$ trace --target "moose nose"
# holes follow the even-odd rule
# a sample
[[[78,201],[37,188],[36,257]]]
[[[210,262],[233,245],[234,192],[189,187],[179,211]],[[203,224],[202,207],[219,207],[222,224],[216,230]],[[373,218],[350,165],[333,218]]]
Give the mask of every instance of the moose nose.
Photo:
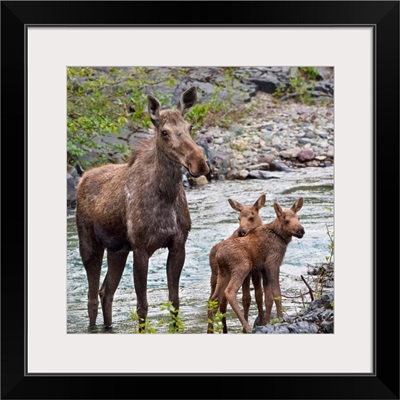
[[[246,236],[247,232],[244,230],[240,230],[238,233],[239,237],[243,237]]]
[[[304,228],[302,227],[298,229],[297,232],[298,237],[301,238],[304,236],[305,232]]]
[[[195,177],[198,177],[202,175],[206,175],[210,172],[210,168],[208,164],[205,160],[203,156],[201,159],[196,162],[188,162],[188,169],[191,175]]]

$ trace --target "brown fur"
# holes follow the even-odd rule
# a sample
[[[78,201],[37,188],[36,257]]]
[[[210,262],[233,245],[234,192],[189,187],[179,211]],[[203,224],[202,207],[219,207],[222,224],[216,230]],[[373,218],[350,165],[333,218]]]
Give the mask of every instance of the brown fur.
[[[247,333],[251,332],[251,328],[241,312],[236,298],[238,290],[248,275],[255,269],[261,273],[263,284],[266,310],[265,314],[259,311],[259,317],[260,325],[264,325],[270,321],[272,306],[275,300],[278,318],[282,317],[281,293],[279,279],[280,267],[283,261],[288,245],[294,236],[302,238],[305,233],[297,215],[303,204],[303,198],[298,198],[289,210],[282,210],[279,204],[274,203],[276,218],[271,222],[255,228],[244,237],[230,238],[223,242],[217,252],[216,257],[219,268],[216,288],[211,296],[212,300],[218,300],[219,304],[228,301],[243,326],[243,331]],[[213,314],[209,313],[210,320]]]
[[[240,226],[232,234],[229,238],[243,237],[251,230],[262,225],[262,220],[259,211],[265,204],[265,193],[259,197],[259,199],[252,205],[246,206],[232,199],[227,199],[232,208],[240,212],[239,218]],[[247,322],[251,300],[250,287],[250,277],[253,283],[257,305],[262,309],[263,305],[262,290],[259,272],[255,271],[246,277],[242,286],[242,301],[244,312],[244,316]],[[217,284],[218,264],[216,257],[217,252],[223,242],[220,242],[213,246],[210,252],[209,259],[211,270],[211,277],[210,281],[211,291],[210,300]],[[226,317],[222,317],[223,328],[223,332],[227,333]],[[220,304],[221,313],[225,313],[227,305],[225,300],[224,304]],[[207,333],[213,333],[213,325],[209,321]]]
[[[86,270],[89,285],[88,296],[88,310],[90,326],[95,325],[98,311],[99,296],[100,296],[104,322],[106,326],[112,326],[112,305],[114,294],[119,284],[129,252],[133,250],[134,270],[134,285],[137,297],[137,312],[141,321],[146,319],[148,310],[147,295],[147,279],[149,259],[158,248],[168,248],[167,275],[169,299],[177,310],[179,309],[179,281],[185,258],[185,245],[191,226],[191,221],[185,193],[182,183],[182,165],[194,176],[205,175],[210,171],[202,152],[190,136],[190,126],[183,118],[185,111],[195,103],[197,91],[193,86],[182,94],[177,111],[171,110],[160,111],[160,104],[155,97],[148,95],[148,106],[151,119],[155,127],[154,137],[143,142],[139,149],[134,151],[129,163],[97,167],[84,173],[77,189],[77,200],[76,217],[79,239],[80,254]],[[99,291],[99,284],[103,255],[107,248],[107,274]]]

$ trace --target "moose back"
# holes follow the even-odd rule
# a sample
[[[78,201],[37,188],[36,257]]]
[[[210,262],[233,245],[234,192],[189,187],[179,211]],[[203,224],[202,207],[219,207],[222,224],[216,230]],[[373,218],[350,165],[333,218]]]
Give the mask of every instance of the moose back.
[[[184,188],[182,184],[182,165],[195,177],[209,174],[209,168],[203,153],[191,137],[191,126],[183,117],[186,111],[193,106],[197,98],[197,91],[195,87],[191,87],[181,94],[177,110],[162,110],[158,98],[148,95],[148,110],[155,129],[154,137],[142,142],[139,149],[134,149],[130,161],[124,164],[111,164],[95,168],[84,172],[77,190],[76,220],[79,239],[80,255],[86,271],[88,282],[88,310],[90,327],[96,324],[100,297],[104,325],[112,326],[112,305],[115,292],[119,284],[129,252],[133,251],[133,278],[137,301],[136,309],[140,322],[145,322],[148,313],[147,290],[147,280],[149,259],[158,248],[168,248],[166,268],[169,299],[177,311],[179,307],[179,282],[185,259],[185,245],[191,226],[191,221]],[[99,290],[102,261],[105,249],[107,252],[107,274]]]

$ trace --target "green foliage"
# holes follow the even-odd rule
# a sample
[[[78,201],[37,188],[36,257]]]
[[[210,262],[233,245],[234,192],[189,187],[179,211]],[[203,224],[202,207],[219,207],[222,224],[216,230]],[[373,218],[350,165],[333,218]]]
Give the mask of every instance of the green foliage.
[[[317,69],[313,67],[299,67],[298,69],[301,74],[310,80],[314,80],[315,81],[319,79],[319,73]]]
[[[147,318],[144,322],[140,322],[140,320],[139,316],[136,311],[132,311],[130,315],[131,320],[135,323],[135,327],[133,328],[132,333],[139,333],[144,334],[146,333],[150,334],[154,334],[155,330],[153,326],[151,326]]]
[[[225,316],[226,318],[226,313],[216,312],[218,308],[218,301],[215,301],[209,300],[207,304],[207,309],[212,312],[212,320],[208,319],[207,322],[209,323],[213,323],[213,333],[218,333],[222,334],[223,332],[223,325],[222,320]]]
[[[175,308],[170,301],[162,304],[161,311],[169,311],[169,316],[163,319],[159,323],[159,325],[168,324],[168,328],[167,333],[179,333],[185,330],[180,312],[180,311],[175,309]],[[155,329],[146,318],[145,322],[141,321],[136,311],[132,311],[130,314],[130,318],[134,323],[134,328],[132,329],[132,333],[148,334],[152,334],[157,333]]]
[[[151,127],[151,122],[147,112],[147,97],[143,89],[160,82],[149,77],[147,68],[137,67],[130,72],[115,68],[104,69],[85,67],[67,67],[67,142],[68,162],[83,156],[90,150],[99,150],[99,139],[106,135],[120,135],[123,128],[129,127],[130,129]],[[157,77],[165,81],[167,85],[175,85],[174,77],[161,74]],[[101,148],[105,154],[116,150],[111,144],[103,143]],[[155,93],[165,105],[170,105],[169,97],[160,93]],[[127,145],[121,144],[118,150],[127,157],[129,151]]]
[[[173,333],[171,334],[179,333],[185,330],[185,328],[183,324],[181,315],[180,310],[178,310],[173,306],[171,301],[162,304],[162,306],[161,310],[164,311],[166,310],[169,311],[169,318],[164,319],[162,322],[164,322],[168,323],[168,328],[167,333]]]
[[[79,159],[84,159],[87,153],[93,150],[105,155],[99,159],[98,165],[108,161],[106,157],[117,149],[100,139],[105,136],[114,135],[118,137],[124,129],[134,130],[140,128],[148,129],[152,126],[150,118],[147,112],[147,93],[151,92],[159,99],[163,107],[173,107],[171,90],[152,90],[156,87],[171,88],[175,87],[179,79],[190,74],[191,68],[177,68],[165,70],[149,67],[136,67],[128,70],[114,67],[108,68],[84,67],[67,67],[67,144],[68,164]],[[238,86],[238,80],[234,73],[235,68],[225,68],[223,76],[219,82],[215,84],[216,88],[210,101],[203,101],[204,94],[199,89],[199,102],[187,113],[187,118],[193,125],[193,136],[197,133],[201,127],[206,128],[215,124],[225,128],[243,116],[246,108],[231,107],[231,101],[234,89]],[[117,150],[126,156],[130,153],[127,145],[122,144]]]
[[[274,324],[280,323],[280,318],[271,318],[270,323],[271,324],[273,325]]]
[[[237,123],[243,118],[251,112],[251,107],[232,106],[232,100],[234,95],[239,96],[240,91],[236,90],[240,84],[238,79],[235,74],[235,68],[231,67],[225,67],[224,70],[223,78],[213,83],[215,87],[211,100],[207,102],[202,101],[204,94],[199,88],[199,101],[187,114],[188,121],[192,123],[193,127],[193,133],[196,134],[201,128],[205,129],[211,126],[218,126],[222,128],[228,128]]]
[[[319,77],[319,74],[316,68],[312,67],[298,67],[296,74],[291,77],[288,85],[281,83],[273,95],[274,98],[279,99],[288,98],[292,98],[296,101],[310,105],[315,104],[315,100],[312,96],[312,91],[314,91],[316,79],[317,81]]]

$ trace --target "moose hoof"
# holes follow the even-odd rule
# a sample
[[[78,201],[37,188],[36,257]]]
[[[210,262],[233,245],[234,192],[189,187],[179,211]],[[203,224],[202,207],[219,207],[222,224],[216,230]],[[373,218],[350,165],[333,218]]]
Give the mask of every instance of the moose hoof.
[[[95,324],[93,325],[89,325],[87,329],[88,332],[91,333],[96,333],[98,329],[96,325]]]

